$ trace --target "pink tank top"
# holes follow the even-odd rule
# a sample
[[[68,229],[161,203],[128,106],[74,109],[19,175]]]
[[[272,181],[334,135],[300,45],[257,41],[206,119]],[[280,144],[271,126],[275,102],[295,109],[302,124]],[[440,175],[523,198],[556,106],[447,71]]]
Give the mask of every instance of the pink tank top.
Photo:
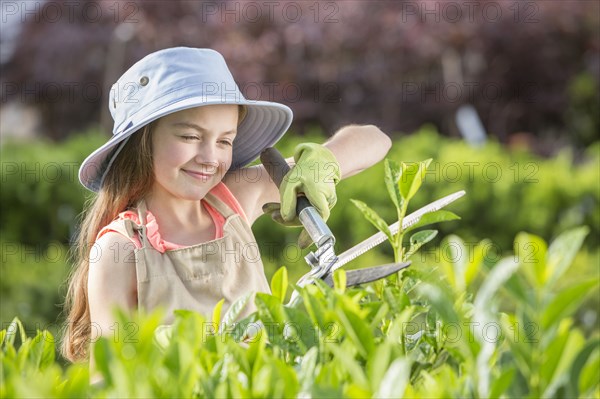
[[[178,249],[186,247],[166,241],[161,238],[157,222],[153,214],[149,210],[146,213],[146,227],[147,237],[149,242],[153,248],[162,253],[168,250]],[[247,222],[249,222],[240,204],[224,183],[220,182],[209,192],[238,214]],[[114,225],[121,223],[120,221],[128,219],[137,224],[142,224],[136,211],[127,210],[122,212],[109,224],[101,229],[96,238],[96,241],[103,235],[109,232],[116,232],[122,234]],[[218,239],[223,237],[223,227],[225,223],[225,218],[205,200],[200,201],[213,220],[216,232],[214,239]],[[143,247],[137,235],[134,237],[129,237],[138,249]]]

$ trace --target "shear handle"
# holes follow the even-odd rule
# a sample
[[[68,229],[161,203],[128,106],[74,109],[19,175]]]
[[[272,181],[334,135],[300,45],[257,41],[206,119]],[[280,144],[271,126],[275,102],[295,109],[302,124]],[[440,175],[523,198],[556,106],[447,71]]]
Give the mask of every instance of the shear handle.
[[[277,187],[279,187],[284,177],[291,169],[279,151],[273,147],[269,147],[262,151],[260,158],[267,171]],[[296,214],[299,215],[301,211],[308,207],[312,206],[309,201],[304,195],[300,195],[297,199]]]
[[[318,212],[304,195],[297,196],[296,213],[299,219],[314,243],[320,248],[332,247],[335,242],[335,238],[327,225]],[[261,160],[266,169],[277,186],[279,187],[284,177],[288,172],[291,169],[281,154],[276,149],[271,147],[264,150],[261,154]],[[320,259],[317,263],[321,263]]]

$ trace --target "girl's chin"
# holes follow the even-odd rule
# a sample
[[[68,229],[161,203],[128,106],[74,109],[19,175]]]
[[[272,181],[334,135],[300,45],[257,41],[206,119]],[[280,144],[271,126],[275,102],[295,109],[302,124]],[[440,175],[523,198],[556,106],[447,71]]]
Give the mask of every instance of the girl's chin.
[[[213,187],[204,187],[200,188],[192,189],[189,188],[181,193],[181,198],[187,200],[199,200],[203,199],[212,188]]]
[[[199,184],[195,185],[191,184],[183,184],[176,187],[160,186],[155,185],[151,191],[152,192],[162,191],[164,193],[160,196],[166,195],[167,196],[174,197],[178,199],[190,201],[195,201],[203,199],[207,194],[215,185],[212,181],[211,184]]]

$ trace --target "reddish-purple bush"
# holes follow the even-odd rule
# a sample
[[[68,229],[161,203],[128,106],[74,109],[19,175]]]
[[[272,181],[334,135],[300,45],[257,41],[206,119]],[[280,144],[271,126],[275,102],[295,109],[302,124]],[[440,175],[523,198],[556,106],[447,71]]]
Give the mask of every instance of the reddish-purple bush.
[[[27,14],[14,56],[2,67],[3,103],[14,100],[34,103],[42,113],[47,134],[58,139],[103,119],[106,130],[111,123],[105,108],[107,92],[114,80],[132,63],[151,51],[177,45],[215,48],[225,55],[241,88],[249,98],[282,101],[294,108],[297,131],[319,125],[329,132],[347,122],[374,123],[391,133],[409,132],[430,121],[448,134],[458,134],[454,124],[455,110],[462,104],[473,103],[489,133],[507,142],[513,134],[523,132],[546,139],[561,136],[574,144],[584,145],[598,139],[600,124],[598,119],[599,31],[599,3],[584,1],[501,1],[461,2],[415,1],[351,1],[329,2],[281,1],[209,1],[82,2],[48,1],[39,5],[38,16]]]

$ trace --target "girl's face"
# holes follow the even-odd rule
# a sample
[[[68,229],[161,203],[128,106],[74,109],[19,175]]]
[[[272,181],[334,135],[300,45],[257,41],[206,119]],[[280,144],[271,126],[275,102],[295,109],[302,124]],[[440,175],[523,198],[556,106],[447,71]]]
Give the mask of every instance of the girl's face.
[[[232,144],[237,132],[238,118],[238,105],[209,105],[180,111],[166,116],[158,121],[152,134],[154,179],[152,192],[160,191],[174,197],[189,200],[198,200],[203,198],[212,188],[218,184],[231,165],[232,161]]]

